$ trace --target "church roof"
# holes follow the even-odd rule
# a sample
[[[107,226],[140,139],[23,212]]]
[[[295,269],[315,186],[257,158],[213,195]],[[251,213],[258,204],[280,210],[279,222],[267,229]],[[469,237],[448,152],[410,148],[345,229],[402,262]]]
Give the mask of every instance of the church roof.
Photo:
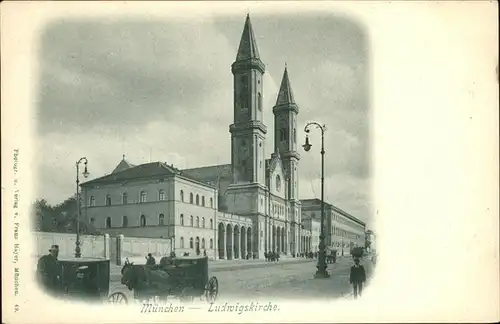
[[[123,158],[120,162],[115,168],[112,172],[113,173],[119,172],[135,166],[126,160],[124,155]]]
[[[238,50],[236,61],[244,60],[249,59],[260,59],[259,52],[257,46],[255,36],[252,27],[248,13],[246,19]]]
[[[162,162],[151,162],[153,163],[148,163],[130,167],[124,170],[114,172],[108,175],[91,180],[82,184],[82,186],[93,184],[100,184],[124,181],[129,180],[143,178],[153,178],[161,176],[169,176],[177,174],[180,174],[179,170]]]
[[[295,104],[295,102],[292,90],[291,85],[288,74],[287,67],[285,66],[284,74],[283,75],[281,84],[276,103],[276,106],[281,105],[291,104]]]
[[[224,164],[220,165],[217,165],[201,167],[182,170],[183,175],[194,179],[203,182],[208,182],[214,185],[216,181],[217,183],[217,178],[232,178],[232,168],[231,164]]]

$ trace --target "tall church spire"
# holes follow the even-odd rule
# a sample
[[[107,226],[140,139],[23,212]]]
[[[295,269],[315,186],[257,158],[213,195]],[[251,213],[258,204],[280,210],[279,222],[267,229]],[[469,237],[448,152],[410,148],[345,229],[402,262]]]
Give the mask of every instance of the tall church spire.
[[[292,215],[291,219],[297,221],[299,216],[299,211],[296,207],[300,205],[298,195],[298,165],[300,158],[298,151],[297,132],[297,116],[299,112],[299,107],[295,102],[288,73],[286,64],[279,92],[277,98],[276,104],[273,108],[273,113],[275,117],[275,149],[279,150],[285,172],[288,178],[287,187],[288,196],[291,201]]]
[[[285,64],[285,68],[281,84],[276,103],[276,106],[282,105],[295,104],[294,98],[290,82],[286,65]]]
[[[264,149],[265,137],[267,129],[263,122],[263,75],[265,71],[265,65],[260,59],[255,37],[250,20],[247,14],[236,59],[230,68],[233,74],[234,90],[234,123],[230,125],[232,158],[233,184],[239,184],[244,183],[265,184]]]
[[[239,61],[249,59],[260,59],[255,37],[252,27],[249,14],[247,15],[244,27],[239,46],[236,61]]]

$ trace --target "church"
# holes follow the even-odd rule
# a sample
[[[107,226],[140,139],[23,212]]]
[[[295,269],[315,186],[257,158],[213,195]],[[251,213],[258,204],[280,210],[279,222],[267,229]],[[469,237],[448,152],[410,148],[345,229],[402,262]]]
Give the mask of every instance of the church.
[[[294,99],[287,69],[285,68],[273,112],[275,133],[269,135],[263,120],[263,100],[263,78],[266,68],[260,57],[250,18],[247,14],[235,61],[231,66],[234,82],[233,123],[228,127],[231,138],[231,151],[230,164],[208,166],[181,170],[164,162],[156,162],[134,165],[123,159],[110,174],[81,184],[84,203],[82,209],[83,215],[100,230],[113,236],[121,234],[140,237],[160,237],[173,239],[175,252],[199,253],[200,250],[215,258],[225,259],[246,258],[263,258],[266,251],[278,251],[282,254],[295,254],[301,250],[301,203],[298,196],[298,175],[300,156],[298,152],[297,133],[297,118],[299,108]],[[274,153],[269,157],[265,156],[266,136],[274,136]]]

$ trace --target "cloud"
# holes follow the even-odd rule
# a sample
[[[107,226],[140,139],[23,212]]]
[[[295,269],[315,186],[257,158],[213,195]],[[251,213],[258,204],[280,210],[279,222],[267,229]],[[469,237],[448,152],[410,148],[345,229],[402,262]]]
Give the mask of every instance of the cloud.
[[[144,163],[152,159],[174,164],[178,167],[193,167],[230,162],[230,138],[229,127],[233,119],[233,78],[230,67],[235,59],[245,17],[217,17],[204,20],[164,20],[62,21],[48,26],[42,38],[39,105],[37,116],[38,126],[39,196],[43,196],[50,202],[57,203],[74,192],[74,163],[82,156],[88,156],[90,173],[95,177],[111,172],[125,154],[132,163]],[[369,166],[368,73],[367,42],[360,28],[344,18],[325,16],[302,16],[255,16],[252,20],[261,58],[266,65],[263,96],[264,122],[268,128],[266,150],[268,157],[274,150],[274,117],[272,112],[286,61],[295,97],[300,109],[298,117],[298,141],[304,141],[302,129],[307,121],[315,120],[328,126],[325,135],[326,163],[325,168],[330,188],[327,195],[330,202],[363,219],[369,218],[368,201]],[[319,186],[312,194],[309,183],[318,181],[320,166],[320,133],[312,130],[310,137],[313,148],[309,153],[302,151],[300,165],[301,193],[304,197],[319,196]]]

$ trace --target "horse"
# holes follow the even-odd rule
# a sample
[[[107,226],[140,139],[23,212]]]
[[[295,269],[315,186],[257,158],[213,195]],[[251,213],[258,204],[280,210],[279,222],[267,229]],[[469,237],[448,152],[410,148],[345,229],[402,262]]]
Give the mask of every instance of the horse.
[[[158,266],[138,265],[128,262],[126,262],[122,268],[121,271],[122,276],[121,283],[126,286],[129,290],[134,291],[134,298],[147,302],[152,297],[157,297],[166,301],[168,295],[169,295],[171,286],[168,281],[169,275]]]

